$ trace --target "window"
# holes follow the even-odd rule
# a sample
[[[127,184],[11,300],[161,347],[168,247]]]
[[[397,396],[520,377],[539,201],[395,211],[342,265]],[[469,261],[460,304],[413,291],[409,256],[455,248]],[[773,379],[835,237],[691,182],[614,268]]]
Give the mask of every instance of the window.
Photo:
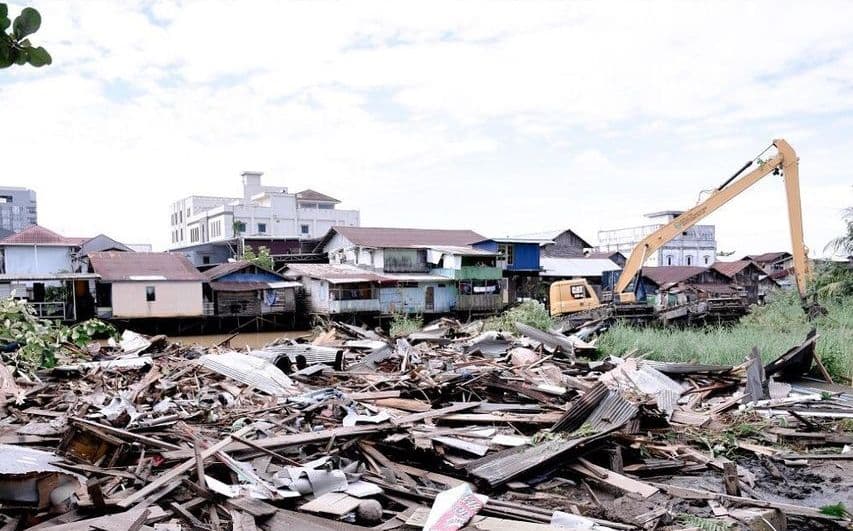
[[[203,256],[202,259],[203,264],[210,264],[211,257],[209,256]]]
[[[257,226],[257,232],[261,234],[266,233],[267,227],[266,223],[258,223]]]
[[[306,224],[302,224],[304,225],[301,225],[301,234],[306,235],[308,235],[310,231],[310,226]]]
[[[147,286],[146,289],[146,301],[148,302],[152,302],[156,301],[156,295],[155,286]]]
[[[509,244],[499,244],[498,249],[499,252],[503,257],[507,265],[512,266],[514,263],[514,249],[513,245]]]
[[[330,203],[321,203],[318,205],[319,209],[333,209],[334,207],[334,205]]]
[[[241,233],[245,232],[246,228],[246,226],[245,222],[241,221],[235,221],[233,224],[233,229],[235,233]]]
[[[179,234],[180,234],[179,241],[183,241],[184,239],[184,230],[185,229],[181,228]]]
[[[210,227],[210,234],[211,238],[219,237],[221,234],[221,220],[218,220],[214,222],[211,222]]]
[[[571,294],[574,299],[582,299],[586,298],[586,288],[582,285],[571,285]]]
[[[692,256],[688,255],[687,257],[686,255],[686,264],[687,266],[691,266],[692,264]]]
[[[671,255],[667,255],[666,260],[666,264],[669,266],[673,265],[672,264],[672,257]]]
[[[193,242],[198,242],[199,240],[199,229],[200,228],[196,227],[190,229],[190,241]]]
[[[179,222],[183,222],[183,212],[182,209],[179,213]]]
[[[706,255],[704,257],[704,262],[706,265],[709,264],[709,257],[710,256]]]

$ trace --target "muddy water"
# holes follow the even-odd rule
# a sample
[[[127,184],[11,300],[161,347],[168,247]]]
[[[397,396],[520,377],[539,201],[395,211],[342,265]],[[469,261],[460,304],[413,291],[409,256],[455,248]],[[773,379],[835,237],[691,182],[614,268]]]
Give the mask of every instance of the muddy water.
[[[230,341],[233,348],[241,348],[248,346],[251,348],[259,348],[281,337],[294,338],[304,336],[308,336],[313,332],[309,331],[262,332],[249,332],[241,333]],[[217,344],[228,338],[230,334],[211,334],[209,335],[183,336],[169,336],[169,340],[173,342],[179,342],[185,345],[195,344],[203,346],[212,346]]]

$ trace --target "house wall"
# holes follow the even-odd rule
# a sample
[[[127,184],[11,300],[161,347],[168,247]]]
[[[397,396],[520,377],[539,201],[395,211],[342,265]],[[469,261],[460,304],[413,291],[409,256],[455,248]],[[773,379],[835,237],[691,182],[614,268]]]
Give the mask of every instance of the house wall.
[[[443,313],[452,311],[456,303],[456,288],[449,284],[442,284],[435,282],[420,284],[416,287],[383,287],[379,289],[380,305],[381,312],[386,314],[401,313]],[[430,286],[433,290],[433,297],[434,303],[431,309],[426,309],[426,291]]]
[[[583,241],[570,231],[565,231],[553,239],[554,244],[545,245],[541,247],[541,255],[548,257],[582,257],[585,247]]]
[[[6,274],[43,274],[73,271],[71,252],[71,247],[49,246],[6,246],[4,250],[4,265]]]
[[[150,282],[137,281],[133,282],[112,282],[112,313],[114,318],[180,317],[202,316],[203,309],[202,283],[197,281],[154,281]],[[152,302],[146,301],[146,290],[147,286],[155,286],[156,300]]]

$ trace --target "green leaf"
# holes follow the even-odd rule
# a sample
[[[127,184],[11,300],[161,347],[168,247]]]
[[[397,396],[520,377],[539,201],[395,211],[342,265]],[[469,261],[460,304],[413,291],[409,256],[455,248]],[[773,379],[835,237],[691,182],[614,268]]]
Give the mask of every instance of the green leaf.
[[[4,3],[0,3],[0,18],[3,18],[8,16],[8,6]]]
[[[14,62],[18,65],[22,65],[26,64],[28,56],[28,49],[12,49],[12,55]]]
[[[34,48],[28,48],[28,60],[29,64],[35,67],[40,67],[52,64],[52,59],[50,55],[45,48],[41,47]]]
[[[41,24],[41,17],[37,10],[29,7],[23,9],[20,15],[14,19],[13,30],[14,35],[17,39],[21,39],[37,31]]]
[[[4,15],[0,15],[0,32],[5,32],[5,31],[11,24],[11,20],[7,17]]]

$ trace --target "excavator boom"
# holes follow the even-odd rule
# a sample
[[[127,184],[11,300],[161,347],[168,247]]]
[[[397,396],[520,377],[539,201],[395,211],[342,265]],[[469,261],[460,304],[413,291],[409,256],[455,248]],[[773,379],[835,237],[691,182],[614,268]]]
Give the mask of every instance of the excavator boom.
[[[703,201],[640,241],[633,249],[614,288],[614,301],[633,302],[634,294],[624,292],[640,271],[646,259],[663,246],[769,174],[781,172],[784,176],[787,199],[789,224],[797,288],[802,299],[806,298],[807,280],[810,274],[803,232],[798,170],[798,159],[792,147],[784,139],[777,139],[772,142],[778,153],[768,160],[757,162],[758,167],[735,180],[738,174],[724,183]],[[756,163],[752,161],[743,167],[740,173]]]

